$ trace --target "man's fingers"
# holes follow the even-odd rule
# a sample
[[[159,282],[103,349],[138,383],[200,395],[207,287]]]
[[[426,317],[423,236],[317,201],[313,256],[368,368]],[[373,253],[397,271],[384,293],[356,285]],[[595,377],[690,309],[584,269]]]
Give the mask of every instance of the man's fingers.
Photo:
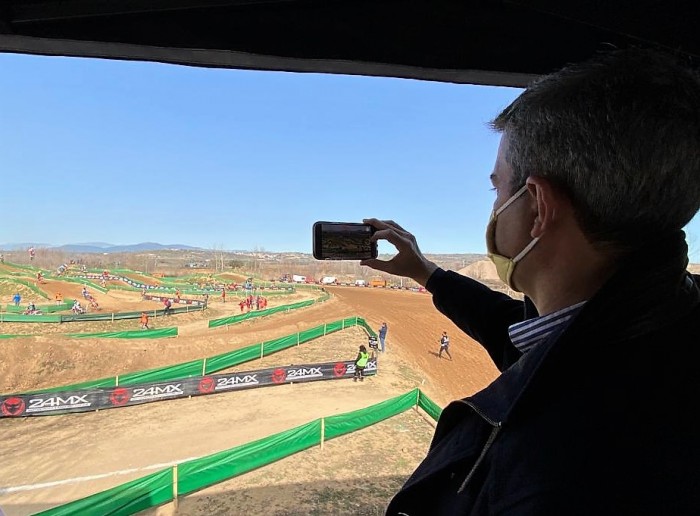
[[[360,265],[367,266],[373,269],[378,270],[384,272],[389,272],[390,265],[390,261],[386,261],[377,259],[367,259],[360,261]]]
[[[379,260],[376,258],[370,258],[366,260],[360,260],[360,265],[365,265],[368,267],[382,271],[385,269],[382,269],[382,268],[386,262],[383,260]]]
[[[404,229],[404,228],[394,221],[393,220],[389,220],[384,222],[402,232],[407,233],[409,232]]]
[[[373,226],[378,230],[387,229],[392,229],[399,233],[407,235],[409,234],[408,232],[395,222],[392,220],[381,220],[374,218],[368,219],[363,219],[363,223],[369,224]]]
[[[406,236],[399,233],[393,229],[383,229],[377,231],[372,235],[371,240],[376,242],[376,241],[381,239],[389,242],[395,246],[400,252],[406,250],[410,249],[410,240]]]

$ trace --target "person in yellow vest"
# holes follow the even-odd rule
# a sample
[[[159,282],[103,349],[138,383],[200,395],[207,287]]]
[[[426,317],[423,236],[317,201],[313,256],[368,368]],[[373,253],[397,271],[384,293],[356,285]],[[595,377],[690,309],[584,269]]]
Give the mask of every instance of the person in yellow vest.
[[[369,359],[369,354],[366,347],[364,345],[360,345],[358,355],[355,361],[355,366],[354,379],[355,383],[358,379],[363,382],[364,378],[363,373]]]

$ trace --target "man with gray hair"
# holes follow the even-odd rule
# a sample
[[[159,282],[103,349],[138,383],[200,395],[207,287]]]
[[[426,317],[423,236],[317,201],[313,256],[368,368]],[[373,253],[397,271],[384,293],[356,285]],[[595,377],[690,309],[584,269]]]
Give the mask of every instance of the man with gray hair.
[[[659,52],[631,49],[605,53],[535,81],[491,123],[502,136],[491,180],[497,193],[486,237],[488,253],[504,283],[526,295],[521,302],[428,261],[421,253],[414,236],[392,221],[366,220],[378,229],[372,238],[389,240],[399,251],[390,261],[366,260],[361,263],[388,273],[411,277],[432,293],[435,306],[484,347],[502,373],[491,385],[470,397],[452,403],[443,411],[428,455],[388,506],[387,514],[506,514],[510,515],[579,514],[697,514],[700,509],[700,425],[692,413],[700,395],[700,278],[687,273],[687,247],[682,229],[700,209],[700,82],[694,72]]]

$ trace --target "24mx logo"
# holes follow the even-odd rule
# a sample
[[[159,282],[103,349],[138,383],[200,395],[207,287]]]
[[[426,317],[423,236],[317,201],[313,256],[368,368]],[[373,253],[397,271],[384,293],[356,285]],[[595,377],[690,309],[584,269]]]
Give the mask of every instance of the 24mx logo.
[[[279,369],[276,369],[272,372],[271,379],[274,383],[279,384],[284,382],[286,378],[286,373],[285,369],[281,368],[277,368]]]
[[[345,363],[340,362],[335,364],[334,369],[334,373],[336,377],[340,377],[344,376],[347,370],[347,367]]]
[[[4,401],[0,406],[0,410],[4,416],[16,416],[20,415],[24,412],[25,408],[25,403],[23,399],[18,397],[12,397],[4,400]]]
[[[87,399],[87,395],[72,395],[67,397],[56,396],[47,398],[30,399],[28,408],[26,409],[27,413],[34,412],[38,412],[58,410],[83,407],[88,407],[92,404]]]
[[[229,389],[247,385],[256,385],[260,383],[257,378],[257,374],[248,374],[250,375],[235,376],[223,378],[218,378],[216,386],[216,390]]]
[[[324,376],[322,370],[321,372],[321,367],[310,367],[312,368],[307,368],[287,369],[287,380],[311,378]]]
[[[184,392],[182,388],[182,384],[171,384],[163,386],[157,386],[146,388],[133,388],[132,401],[139,400],[184,395]]]

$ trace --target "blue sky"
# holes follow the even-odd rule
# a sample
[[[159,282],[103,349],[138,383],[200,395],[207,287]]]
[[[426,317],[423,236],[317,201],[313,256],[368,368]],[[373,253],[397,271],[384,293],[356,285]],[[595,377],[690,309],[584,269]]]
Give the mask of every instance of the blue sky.
[[[311,251],[311,226],[315,220],[358,221],[369,216],[394,219],[415,234],[424,253],[484,253],[484,230],[493,201],[489,178],[499,139],[485,124],[521,92],[516,89],[447,84],[382,78],[205,69],[160,64],[0,54],[0,147],[3,171],[0,194],[3,216],[0,242],[31,242],[55,244],[102,241],[117,244],[151,241],[230,249],[260,248],[272,251]],[[695,260],[700,262],[700,223],[697,217],[688,228]],[[386,242],[379,252],[392,252]]]

